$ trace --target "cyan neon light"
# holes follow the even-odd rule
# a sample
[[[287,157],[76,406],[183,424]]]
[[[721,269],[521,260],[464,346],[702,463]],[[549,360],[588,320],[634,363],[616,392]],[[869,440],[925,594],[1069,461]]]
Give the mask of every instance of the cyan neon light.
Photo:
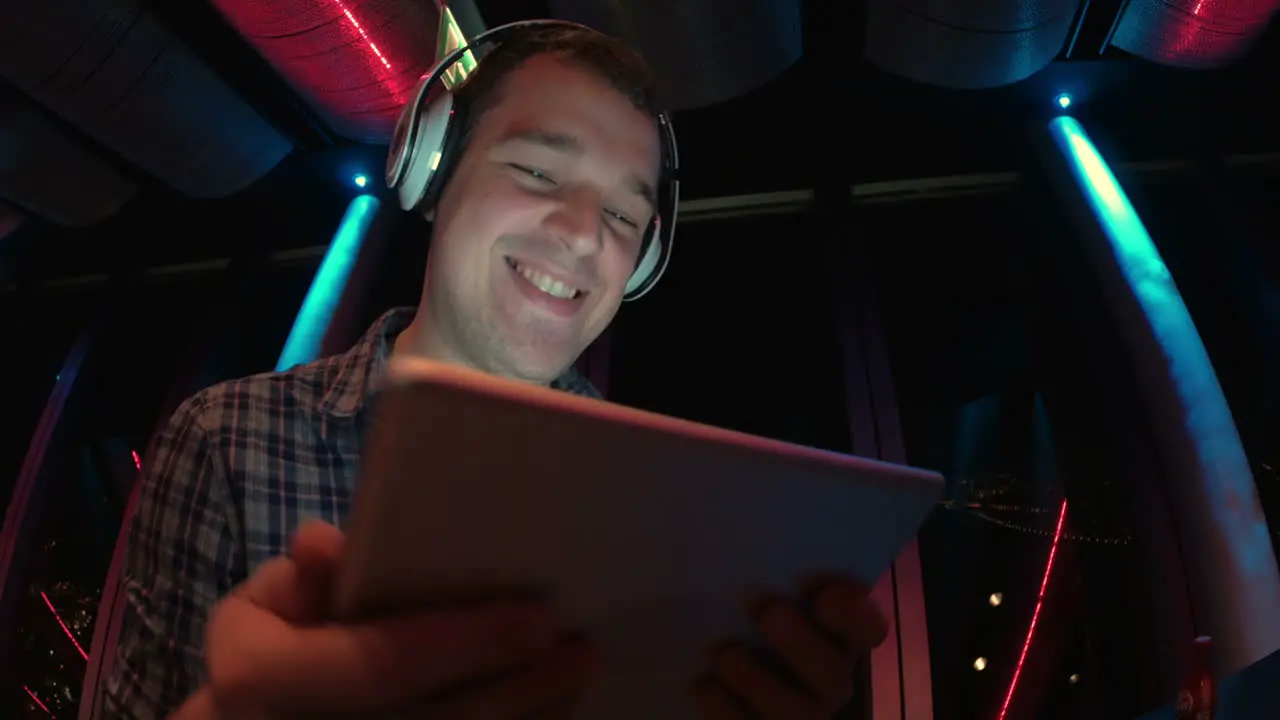
[[[1081,125],[1071,117],[1059,116],[1049,123],[1050,135],[1070,167],[1070,172],[1107,240],[1109,252],[1159,348],[1163,367],[1141,368],[1140,372],[1167,375],[1167,386],[1177,406],[1182,428],[1179,440],[1186,444],[1182,462],[1194,463],[1200,483],[1180,491],[1191,506],[1190,537],[1203,544],[1190,552],[1187,559],[1201,567],[1194,568],[1192,582],[1216,577],[1231,583],[1231,587],[1200,588],[1197,597],[1204,601],[1221,657],[1230,665],[1257,661],[1280,645],[1280,614],[1275,613],[1280,596],[1274,553],[1250,469],[1233,418],[1203,342],[1165,264],[1127,196]],[[1218,667],[1219,672],[1234,672],[1238,667]]]
[[[1075,180],[1108,239],[1126,280],[1138,295],[1138,299],[1149,319],[1164,318],[1170,313],[1176,316],[1180,310],[1184,318],[1168,317],[1164,325],[1175,325],[1183,318],[1189,325],[1180,329],[1174,333],[1181,341],[1185,330],[1194,336],[1193,342],[1203,354],[1204,349],[1166,266],[1137,214],[1120,185],[1080,124],[1074,118],[1063,116],[1054,119],[1050,124],[1051,135],[1066,156]]]
[[[323,339],[359,254],[361,246],[379,207],[379,201],[371,195],[359,195],[351,201],[307,292],[276,366],[278,372],[317,359]]]

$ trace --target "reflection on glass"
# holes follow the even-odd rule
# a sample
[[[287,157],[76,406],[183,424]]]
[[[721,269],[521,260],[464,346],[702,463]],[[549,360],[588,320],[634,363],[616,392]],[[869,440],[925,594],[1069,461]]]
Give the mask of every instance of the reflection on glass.
[[[64,476],[54,497],[60,500],[46,517],[38,550],[32,559],[25,601],[20,611],[14,647],[17,688],[28,709],[46,711],[54,717],[73,717],[77,710],[101,591],[102,573],[110,558],[115,526],[102,527],[90,516],[107,505],[105,497],[77,497],[70,479]]]
[[[1108,393],[1072,354],[1073,342],[1060,339],[1067,328],[1036,316],[1040,287],[1049,282],[1028,250],[1027,238],[1036,232],[1021,198],[1011,196],[932,201],[929,207],[878,208],[867,212],[866,227],[909,463],[941,470],[949,482],[942,506],[921,529],[920,540],[936,720],[1106,717],[1138,706],[1141,642],[1134,623],[1138,613],[1129,584],[1141,582],[1122,463],[1129,449],[1122,438],[1088,437],[1108,431],[1103,415]],[[964,227],[963,241],[951,230]]]
[[[1060,504],[1058,516],[1045,565],[1039,591],[1036,598],[1035,605],[1023,644],[998,717],[1002,720],[1007,716],[1012,701],[1017,691],[1018,683],[1025,665],[1028,653],[1036,637],[1036,631],[1047,596],[1066,518],[1068,505],[1064,499]]]
[[[103,587],[129,495],[138,475],[138,447],[143,449],[167,394],[190,332],[204,329],[189,319],[207,298],[210,284],[202,280],[185,285],[139,285],[132,289],[121,312],[92,346],[77,381],[78,399],[64,413],[60,442],[46,453],[47,492],[27,570],[25,595],[19,608],[9,667],[15,668],[15,678],[4,678],[7,703],[32,717],[74,718],[77,713]]]
[[[90,304],[86,296],[69,294],[49,298],[38,313],[21,303],[0,301],[0,330],[19,352],[6,352],[4,362],[5,373],[0,374],[0,398],[3,402],[4,412],[0,414],[0,507],[6,507],[40,416],[58,379],[58,374],[69,348],[84,324]]]
[[[68,717],[74,710],[86,659],[76,645],[87,651],[96,604],[95,589],[68,578],[55,577],[28,586],[16,610],[18,614],[11,640],[9,665],[18,677],[3,679],[0,713],[15,712],[24,717]],[[39,420],[56,382],[67,351],[83,328],[95,297],[90,294],[66,294],[44,298],[40,307],[22,306],[20,315],[5,318],[5,332],[23,351],[6,355],[6,376],[0,379],[0,395],[5,401],[0,467],[0,503],[7,504]],[[32,574],[42,572],[56,554],[66,551],[55,538],[44,536],[38,540],[30,566]]]

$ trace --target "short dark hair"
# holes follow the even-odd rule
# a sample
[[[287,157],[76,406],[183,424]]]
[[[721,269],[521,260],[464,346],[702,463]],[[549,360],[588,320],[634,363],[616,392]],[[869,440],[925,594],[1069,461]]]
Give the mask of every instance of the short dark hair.
[[[655,119],[659,113],[655,79],[641,55],[618,39],[590,29],[565,24],[530,28],[504,40],[488,52],[455,94],[456,101],[464,108],[468,135],[485,112],[500,101],[503,80],[531,57],[546,54],[551,55],[570,65],[596,74],[629,99],[635,108]]]

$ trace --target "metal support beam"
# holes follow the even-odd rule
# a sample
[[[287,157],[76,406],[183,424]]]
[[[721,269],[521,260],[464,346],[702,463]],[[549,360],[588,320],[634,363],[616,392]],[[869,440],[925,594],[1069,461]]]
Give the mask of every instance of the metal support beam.
[[[903,463],[905,455],[885,341],[880,328],[871,271],[859,230],[851,221],[854,206],[875,197],[897,198],[909,192],[910,182],[849,189],[851,170],[860,160],[848,135],[858,122],[848,104],[829,103],[824,111],[807,118],[807,136],[815,142],[804,150],[814,158],[815,211],[819,222],[821,253],[818,259],[826,270],[832,313],[839,340],[852,449],[858,455]],[[930,663],[919,552],[914,538],[872,590],[872,596],[891,624],[888,639],[871,653],[869,704],[847,708],[840,717],[872,720],[931,720],[933,713]],[[814,93],[825,93],[845,82],[860,52],[858,36],[852,45],[827,43],[822,27],[861,27],[862,3],[809,3],[805,8],[807,58],[819,71]],[[846,138],[846,142],[829,145],[830,138]]]
[[[844,371],[844,389],[853,454],[905,464],[906,460],[896,396],[892,381],[887,348],[879,320],[867,257],[859,251],[858,242],[825,241],[822,263],[827,269],[833,312]],[[914,539],[898,556],[888,573],[874,587],[871,595],[890,620],[890,638],[872,653],[870,715],[873,720],[927,720],[933,717],[932,679],[922,571],[918,546]]]
[[[452,14],[455,21],[463,34],[466,38],[473,38],[488,29],[479,9],[473,0],[436,0],[437,9],[442,12],[446,6]]]
[[[1082,598],[1094,618],[1123,618],[1124,635],[1109,634],[1094,625],[1092,672],[1086,675],[1084,688],[1098,715],[1121,712],[1120,704],[1132,711],[1174,696],[1183,677],[1194,628],[1186,590],[1188,583],[1164,490],[1164,476],[1141,396],[1135,391],[1132,368],[1125,360],[1124,342],[1090,264],[1071,229],[1063,226],[1057,199],[1046,192],[1029,205],[1045,222],[1034,245],[1036,275],[1042,278],[1031,298],[1034,309],[1030,321],[1033,361],[1056,472],[1054,484],[1085,512],[1081,517],[1097,512],[1104,496],[1128,505],[1108,508],[1107,513],[1119,513],[1133,551],[1120,556],[1080,547],[1074,554],[1082,563],[1072,572],[1070,551],[1062,560],[1066,575],[1080,575]],[[1036,694],[1035,682],[1023,682],[1015,701],[1017,710]],[[1165,648],[1152,656],[1143,649],[1152,647]],[[1104,486],[1114,488],[1105,495],[1098,495]],[[1061,584],[1054,592],[1070,591]]]
[[[857,183],[848,188],[855,205],[907,203],[947,198],[1007,193],[1013,191],[1024,177],[1020,173],[1010,171]],[[682,200],[679,210],[680,225],[724,219],[805,212],[813,207],[815,194],[811,188]],[[1143,181],[1189,175],[1197,166],[1190,160],[1171,159],[1167,160],[1132,162],[1117,165],[1114,172],[1122,178]],[[176,279],[187,275],[214,274],[224,271],[231,259],[224,257],[200,261],[140,268],[139,277],[155,279]],[[1221,156],[1220,161],[1225,169],[1239,173],[1273,173],[1280,164],[1280,153]],[[318,262],[329,248],[325,244],[274,252],[269,263],[278,266],[306,265]],[[45,292],[73,290],[106,283],[107,273],[90,274],[39,281],[37,286]],[[16,284],[0,276],[0,294],[16,293]]]
[[[1232,674],[1280,648],[1280,575],[1255,485],[1236,428],[1206,351],[1172,278],[1116,179],[1080,125],[1068,116],[1052,120],[1045,131],[1042,157],[1055,188],[1074,213],[1073,218],[1123,334],[1163,460],[1165,483],[1184,551],[1198,631],[1214,635],[1215,669],[1219,677]]]

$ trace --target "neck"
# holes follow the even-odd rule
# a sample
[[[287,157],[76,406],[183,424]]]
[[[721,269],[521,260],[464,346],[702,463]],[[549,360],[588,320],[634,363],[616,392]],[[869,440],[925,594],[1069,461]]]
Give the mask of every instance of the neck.
[[[550,383],[532,381],[507,374],[488,367],[483,367],[461,353],[454,350],[431,325],[430,314],[420,307],[411,323],[396,337],[391,350],[391,357],[418,357],[488,373],[545,386]]]
[[[467,362],[458,354],[453,352],[443,343],[439,341],[438,333],[432,332],[426,313],[419,309],[411,323],[395,339],[392,350],[392,356],[413,356],[476,369],[472,363]]]

